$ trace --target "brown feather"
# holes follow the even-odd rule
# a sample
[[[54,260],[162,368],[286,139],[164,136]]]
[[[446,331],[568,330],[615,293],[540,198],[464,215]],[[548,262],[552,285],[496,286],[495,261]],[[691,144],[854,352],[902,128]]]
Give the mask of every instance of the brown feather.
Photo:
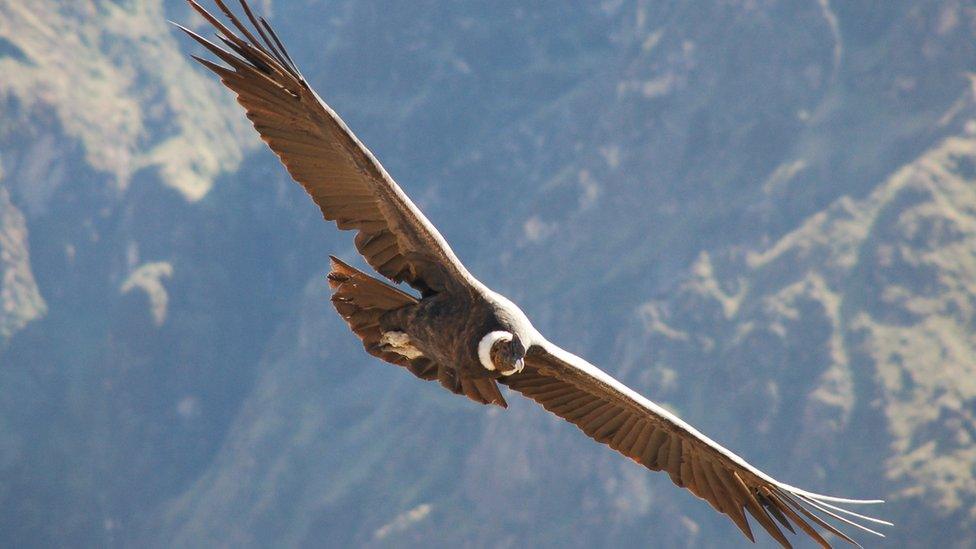
[[[223,83],[238,95],[238,101],[247,111],[247,116],[296,181],[301,184],[320,208],[325,219],[335,221],[340,229],[355,230],[368,237],[373,233],[384,230],[397,235],[392,241],[393,248],[376,257],[356,244],[369,265],[394,282],[402,280],[423,292],[450,281],[470,286],[470,276],[441,236],[342,121],[310,88],[272,27],[262,18],[256,16],[246,2],[241,2],[248,20],[253,24],[256,34],[221,0],[216,5],[232,24],[225,25],[195,0],[188,0],[191,7],[219,32],[219,38],[228,50],[184,27],[180,28],[231,68],[225,69],[209,62],[200,62],[220,76]],[[427,279],[427,265],[430,261],[440,265],[437,281]],[[374,202],[344,202],[340,197],[354,195],[371,197]]]
[[[668,473],[675,484],[680,487],[684,487],[684,482],[681,476],[680,469],[682,461],[682,450],[683,442],[676,436],[672,436],[667,462],[665,466]]]
[[[640,423],[640,420],[638,416],[631,414],[627,414],[627,418],[624,424],[617,430],[612,439],[612,440],[607,443],[613,448],[621,452],[624,447],[624,442],[633,430],[637,428]]]
[[[651,427],[651,422],[637,416],[638,420],[628,434],[621,440],[620,447],[620,452],[634,459],[635,455],[639,456],[640,452],[635,450],[639,437],[645,428]],[[639,458],[635,460],[639,462]]]
[[[782,512],[787,516],[808,535],[824,549],[831,549],[831,545],[807,522],[793,511],[786,503],[775,494],[769,495],[775,501]]]

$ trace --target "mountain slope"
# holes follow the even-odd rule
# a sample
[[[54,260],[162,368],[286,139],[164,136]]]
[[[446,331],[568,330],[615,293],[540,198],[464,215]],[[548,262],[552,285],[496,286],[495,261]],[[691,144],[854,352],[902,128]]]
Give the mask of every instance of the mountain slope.
[[[568,7],[562,2],[415,2],[408,6],[341,0],[264,3],[307,76],[429,215],[476,275],[520,304],[548,337],[592,361],[780,479],[821,492],[885,498],[892,547],[969,546],[976,538],[973,405],[976,104],[967,74],[976,58],[973,11],[961,2],[675,2],[621,1]],[[255,139],[230,95],[189,62],[192,45],[177,40],[163,20],[189,20],[180,1],[0,2],[0,137],[0,504],[0,541],[6,545],[234,546],[600,546],[729,547],[748,543],[707,505],[593,442],[523,398],[504,411],[477,406],[367,357],[328,304],[327,254],[355,258],[350,238],[323,225],[317,210]]]

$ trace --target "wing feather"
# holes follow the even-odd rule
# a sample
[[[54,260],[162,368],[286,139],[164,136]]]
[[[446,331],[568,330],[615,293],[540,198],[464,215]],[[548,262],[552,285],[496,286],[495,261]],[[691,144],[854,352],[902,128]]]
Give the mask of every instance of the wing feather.
[[[224,85],[233,91],[255,128],[297,182],[304,188],[319,207],[326,220],[335,221],[340,229],[357,230],[356,247],[373,268],[395,282],[404,281],[420,291],[439,290],[450,281],[471,285],[472,278],[443,238],[333,110],[315,93],[301,74],[276,33],[263,17],[257,17],[245,0],[240,2],[254,32],[221,0],[213,1],[230,23],[226,25],[195,0],[187,1],[218,33],[219,45],[182,26],[176,25],[228,66],[225,67],[195,56],[202,65],[216,74]],[[365,246],[380,237],[383,245]]]
[[[585,433],[650,469],[666,471],[675,485],[686,488],[732,520],[748,539],[755,540],[746,513],[783,547],[792,546],[781,528],[796,534],[794,526],[823,547],[831,546],[810,522],[824,528],[841,539],[856,545],[855,541],[826,520],[836,520],[881,536],[857,520],[891,525],[885,521],[849,511],[833,504],[879,503],[879,500],[854,500],[811,493],[779,482],[757,469],[661,407],[641,396],[596,367],[548,342],[530,346],[524,372],[498,380],[538,403],[551,412],[576,425]],[[841,517],[840,512],[853,518]]]

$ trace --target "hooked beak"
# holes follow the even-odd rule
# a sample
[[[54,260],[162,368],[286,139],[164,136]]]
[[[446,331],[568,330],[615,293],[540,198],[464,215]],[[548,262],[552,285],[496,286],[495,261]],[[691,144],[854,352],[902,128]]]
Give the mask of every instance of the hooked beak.
[[[514,365],[515,367],[511,370],[501,372],[501,374],[507,376],[520,372],[524,369],[524,359],[518,359]]]

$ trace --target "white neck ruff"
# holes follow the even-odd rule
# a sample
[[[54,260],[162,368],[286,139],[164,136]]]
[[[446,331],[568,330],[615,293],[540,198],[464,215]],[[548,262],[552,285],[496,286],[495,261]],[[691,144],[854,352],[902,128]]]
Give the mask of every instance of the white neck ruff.
[[[511,341],[513,336],[510,332],[504,331],[492,331],[483,337],[479,343],[478,348],[478,356],[482,366],[491,371],[497,369],[491,360],[491,350],[496,342],[501,341]]]

